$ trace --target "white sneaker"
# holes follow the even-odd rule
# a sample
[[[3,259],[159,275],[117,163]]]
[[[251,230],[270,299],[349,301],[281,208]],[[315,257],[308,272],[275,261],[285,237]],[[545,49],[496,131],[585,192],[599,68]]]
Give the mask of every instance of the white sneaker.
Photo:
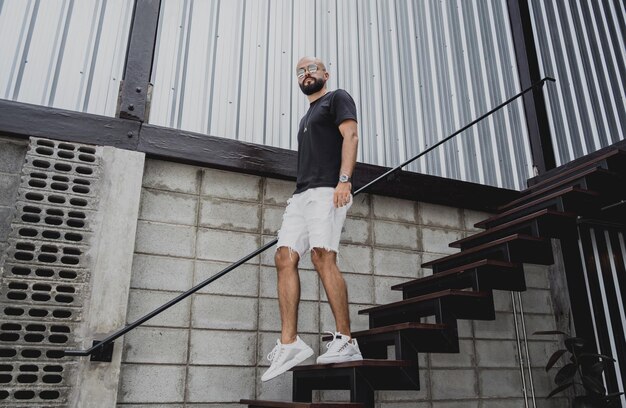
[[[295,343],[283,344],[278,339],[276,345],[266,358],[271,362],[270,368],[262,375],[261,381],[266,381],[270,380],[283,373],[302,362],[314,354],[313,350],[297,335]]]
[[[338,363],[342,362],[362,360],[363,358],[359,349],[356,339],[350,339],[349,337],[338,332],[333,333],[331,332],[325,332],[330,333],[333,337],[333,340],[329,342],[326,346],[328,350],[317,358],[317,363],[321,364]]]

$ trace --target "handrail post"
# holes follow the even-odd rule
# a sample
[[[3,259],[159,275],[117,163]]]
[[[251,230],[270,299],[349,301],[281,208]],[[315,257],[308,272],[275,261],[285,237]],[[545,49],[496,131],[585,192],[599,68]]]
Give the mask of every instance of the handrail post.
[[[233,270],[244,263],[268,249],[277,243],[278,239],[275,239],[266,244],[237,261],[221,271],[210,277],[163,305],[132,323],[117,331],[100,341],[95,341],[91,348],[84,350],[64,350],[64,356],[82,356],[93,355],[95,351],[111,343],[116,339],[138,326],[176,304],[205,286]],[[547,81],[556,82],[555,78],[545,77],[519,93],[500,104],[478,118],[470,122],[460,129],[456,131],[410,159],[389,170],[355,191],[353,197],[364,192],[375,184],[399,171],[404,167],[451,139],[458,135],[472,126],[528,92],[541,85]]]

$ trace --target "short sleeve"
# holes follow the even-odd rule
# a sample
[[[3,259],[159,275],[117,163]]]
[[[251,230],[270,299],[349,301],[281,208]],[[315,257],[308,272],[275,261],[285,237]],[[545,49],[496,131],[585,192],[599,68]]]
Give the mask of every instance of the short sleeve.
[[[357,114],[355,102],[349,93],[342,89],[337,89],[334,93],[331,102],[330,110],[334,117],[334,122],[337,127],[346,120],[353,120],[357,121]]]

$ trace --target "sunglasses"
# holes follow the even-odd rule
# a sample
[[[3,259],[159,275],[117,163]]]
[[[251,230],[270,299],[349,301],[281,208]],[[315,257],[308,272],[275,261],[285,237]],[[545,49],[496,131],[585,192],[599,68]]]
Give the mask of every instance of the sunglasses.
[[[316,73],[319,69],[319,67],[315,64],[310,64],[305,67],[299,68],[296,70],[296,74],[299,79],[303,78],[307,72],[311,74]]]

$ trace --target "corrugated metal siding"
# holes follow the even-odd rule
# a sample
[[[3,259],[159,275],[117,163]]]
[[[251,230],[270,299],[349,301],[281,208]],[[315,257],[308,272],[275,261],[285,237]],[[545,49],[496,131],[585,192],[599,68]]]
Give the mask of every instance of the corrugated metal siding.
[[[514,94],[520,91],[506,3],[498,0],[395,1],[355,0],[163,0],[152,80],[154,87],[150,123],[285,148],[297,149],[296,126],[309,105],[296,84],[294,65],[302,55],[317,55],[325,61],[331,74],[330,89],[344,88],[352,94],[357,104],[361,139],[358,160],[390,167],[428,147]],[[529,146],[521,102],[517,102],[411,166],[410,170],[500,186],[520,189],[531,174]]]
[[[119,85],[122,75],[134,2],[122,0],[5,0],[0,3],[0,98],[78,111],[111,116],[115,114]]]
[[[625,96],[626,74],[626,50],[625,46],[626,26],[626,6],[622,0],[605,0],[601,1],[571,0],[554,1],[532,0],[530,4],[532,11],[536,45],[539,51],[541,74],[556,77],[557,83],[544,87],[557,163],[560,165],[623,139],[626,132],[626,100]]]

